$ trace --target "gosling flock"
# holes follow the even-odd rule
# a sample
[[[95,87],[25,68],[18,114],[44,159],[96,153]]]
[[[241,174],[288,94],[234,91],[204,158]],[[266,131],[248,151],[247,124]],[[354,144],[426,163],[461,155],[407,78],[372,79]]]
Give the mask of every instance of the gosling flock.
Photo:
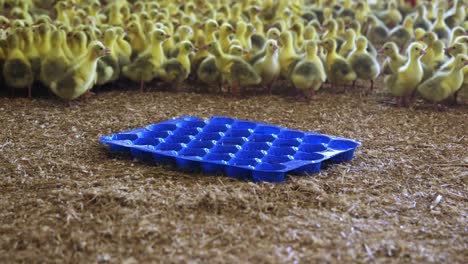
[[[157,1],[39,0],[0,0],[0,86],[13,92],[17,90],[27,90],[29,98],[37,84],[47,87],[53,94],[68,102],[90,92],[95,87],[127,80],[137,83],[142,92],[148,82],[163,82],[176,92],[184,82],[212,88],[220,92],[242,95],[248,86],[270,93],[274,84],[280,81],[299,96],[310,100],[326,84],[333,91],[339,88],[356,87],[356,81],[366,82],[366,92],[372,92],[377,76],[384,75],[384,85],[401,106],[408,106],[416,95],[435,103],[456,100],[457,93],[468,86],[468,65],[467,5],[466,0],[415,1],[415,6],[403,0],[378,1],[371,3],[367,0],[217,0]]]

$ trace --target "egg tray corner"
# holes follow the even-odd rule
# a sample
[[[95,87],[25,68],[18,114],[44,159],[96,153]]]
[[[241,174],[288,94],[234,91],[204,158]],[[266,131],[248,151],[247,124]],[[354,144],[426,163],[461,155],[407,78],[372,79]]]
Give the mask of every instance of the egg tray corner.
[[[298,131],[267,124],[235,119],[227,117],[213,117],[207,121],[196,117],[181,117],[129,131],[100,137],[101,143],[108,145],[112,151],[121,152],[130,152],[133,157],[139,159],[148,159],[157,163],[170,164],[175,164],[178,168],[186,170],[201,170],[206,174],[225,174],[230,177],[256,181],[281,182],[285,179],[286,173],[303,174],[311,174],[319,172],[323,161],[344,162],[352,159],[356,148],[362,144],[358,141],[310,132]]]

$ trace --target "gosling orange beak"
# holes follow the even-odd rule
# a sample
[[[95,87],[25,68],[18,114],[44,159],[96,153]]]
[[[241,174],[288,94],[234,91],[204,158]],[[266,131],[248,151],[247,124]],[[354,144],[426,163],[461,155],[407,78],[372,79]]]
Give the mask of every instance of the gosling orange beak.
[[[422,55],[426,54],[426,50],[421,50],[420,53],[420,55]]]

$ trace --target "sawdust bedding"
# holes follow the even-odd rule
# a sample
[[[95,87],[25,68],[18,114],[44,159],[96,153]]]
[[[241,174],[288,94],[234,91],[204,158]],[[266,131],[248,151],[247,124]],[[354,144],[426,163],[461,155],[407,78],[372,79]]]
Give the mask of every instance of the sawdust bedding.
[[[468,163],[467,104],[451,107],[442,112],[435,111],[431,105],[419,102],[411,108],[399,108],[387,103],[391,98],[380,88],[368,96],[358,89],[342,94],[319,93],[312,103],[300,102],[289,96],[251,96],[235,100],[227,96],[198,93],[172,93],[151,89],[143,94],[133,88],[103,89],[97,95],[70,108],[53,97],[40,95],[31,100],[19,97],[0,96],[0,194],[0,262],[73,262],[86,263],[93,262],[130,263],[156,261],[173,262],[271,262],[308,261],[327,262],[432,262],[461,263],[467,260],[467,241],[466,215]],[[357,139],[364,143],[351,162],[327,166],[318,174],[300,177],[291,176],[282,184],[244,182],[219,176],[194,175],[163,166],[156,166],[112,153],[99,143],[99,136],[147,125],[182,115],[190,115],[207,118],[215,114],[275,124],[291,128]]]

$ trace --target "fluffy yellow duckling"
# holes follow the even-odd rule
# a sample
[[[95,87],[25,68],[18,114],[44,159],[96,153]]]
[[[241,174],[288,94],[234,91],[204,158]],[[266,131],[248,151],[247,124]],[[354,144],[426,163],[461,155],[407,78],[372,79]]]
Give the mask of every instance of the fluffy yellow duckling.
[[[421,28],[425,31],[428,31],[431,27],[432,26],[430,21],[427,18],[427,13],[426,6],[423,4],[421,4],[416,7],[417,13],[417,15],[413,26],[416,31],[417,28]]]
[[[245,37],[246,37],[247,27],[247,23],[243,22],[244,21],[239,21],[236,26],[235,39],[238,40],[243,48],[247,49],[248,47],[247,41]],[[221,39],[220,40],[221,42]]]
[[[71,32],[72,31],[65,28],[59,28],[60,30],[61,37],[62,41],[61,44],[61,48],[63,51],[68,60],[70,61],[74,59],[74,57],[73,53],[72,53],[67,41],[67,32]]]
[[[11,23],[10,24],[10,19],[9,19],[6,17],[2,15],[0,15],[0,29],[5,29],[9,27],[10,27]]]
[[[29,27],[26,27],[23,32],[25,43],[24,50],[24,54],[28,59],[31,64],[32,70],[34,74],[34,78],[38,78],[40,71],[41,60],[40,55],[35,45],[34,40],[34,32],[33,28]]]
[[[120,75],[120,71],[119,60],[116,50],[116,46],[117,36],[116,31],[112,28],[108,28],[104,33],[102,41],[103,44],[110,49],[110,53],[103,57],[98,61],[97,70],[97,80],[96,85],[102,85],[107,83],[112,82],[118,79]]]
[[[213,85],[218,85],[218,92],[222,92],[221,81],[221,74],[219,70],[216,65],[216,60],[214,56],[210,55],[203,60],[197,69],[197,76],[199,80],[206,84]]]
[[[70,19],[66,11],[68,8],[67,3],[63,1],[58,1],[55,6],[55,8],[57,16],[56,20],[62,22],[60,23],[64,23],[66,25],[70,25]]]
[[[336,19],[338,27],[337,32],[339,36],[343,36],[345,34],[346,26],[347,23],[349,23],[342,18],[338,18]]]
[[[456,39],[461,36],[465,36],[467,34],[464,28],[459,26],[452,28],[451,37],[450,46],[454,44],[455,44]]]
[[[97,61],[111,51],[99,41],[92,41],[88,49],[88,54],[79,62],[68,69],[64,75],[55,80],[50,83],[50,88],[52,92],[60,98],[69,102],[70,101],[75,99],[82,95],[92,87],[96,78]]]
[[[368,19],[368,24],[367,33],[366,35],[370,42],[377,46],[380,46],[384,44],[388,41],[389,33],[389,31],[387,27],[374,16],[370,15]]]
[[[307,25],[304,29],[304,40],[313,40],[318,41],[319,39],[319,37],[315,28],[311,25]]]
[[[172,38],[168,38],[163,44],[163,48],[166,55],[169,55],[171,51],[175,49],[176,43],[175,44],[175,39],[171,37]],[[169,35],[173,36],[174,32],[175,32],[174,25],[172,22],[168,21],[164,23],[164,27],[162,29]]]
[[[294,45],[296,50],[299,50],[297,51],[303,50],[304,34],[304,27],[303,23],[299,22],[297,22],[292,25],[291,29],[293,33]]]
[[[437,72],[435,75],[418,86],[417,90],[422,97],[430,101],[435,102],[439,102],[446,99],[458,91],[462,85],[464,80],[464,74],[462,69],[468,64],[468,56],[464,54],[460,54],[456,57],[454,66],[452,70],[448,72],[442,71]]]
[[[429,64],[430,60],[431,61],[434,54],[433,47],[434,44],[437,39],[437,37],[435,33],[433,32],[427,32],[420,40],[424,42],[427,46],[426,47],[426,56],[425,56],[420,60],[425,64]]]
[[[279,54],[279,60],[281,68],[280,74],[281,76],[282,77],[286,79],[290,74],[290,73],[294,67],[295,63],[297,63],[298,62],[300,58],[295,51],[292,37],[292,33],[289,31],[285,31],[287,32],[282,32],[280,36],[280,44],[282,47]]]
[[[310,21],[307,25],[308,26],[310,26],[314,28],[316,32],[320,32],[322,31],[322,27],[320,23],[318,21],[314,20]]]
[[[334,16],[333,9],[330,7],[328,6],[323,9],[323,14],[322,23],[326,23],[324,22],[328,21],[332,20]]]
[[[461,43],[467,45],[468,45],[468,35],[463,35],[465,36],[460,36],[455,39],[454,42],[455,43]]]
[[[319,90],[326,78],[325,70],[323,64],[321,60],[317,55],[317,45],[315,41],[308,41],[306,44],[306,57],[299,62],[295,67],[290,78],[295,86],[306,98],[311,99],[314,95],[317,90]]]
[[[219,26],[217,22],[215,20],[211,19],[209,19],[204,25],[204,31],[205,39],[206,43],[210,43],[217,40],[215,33],[219,30]]]
[[[51,31],[51,27],[47,24],[40,24],[37,29],[39,38],[39,42],[37,45],[37,49],[41,57],[42,57],[46,56],[49,52],[51,44],[50,41]]]
[[[193,29],[190,26],[186,25],[182,25],[178,27],[176,31],[176,35],[175,37],[178,42],[187,41],[191,41],[193,37],[194,33]]]
[[[344,42],[343,38],[339,36],[338,35],[337,31],[338,27],[337,22],[334,20],[330,20],[324,24],[324,28],[327,29],[322,38],[322,40],[334,39],[336,41],[338,49],[339,48],[340,48],[342,43]],[[356,30],[355,28],[355,32],[357,32]]]
[[[384,44],[384,45],[379,51],[380,54],[385,54],[386,58],[383,64],[383,73],[388,74],[397,74],[399,68],[405,64],[407,60],[407,58],[399,53],[397,45],[393,42],[388,42]]]
[[[123,29],[124,28],[118,27],[116,27],[115,30],[118,37],[116,43],[115,47],[117,55],[119,59],[119,63],[121,70],[124,66],[129,65],[132,52],[132,48],[130,44],[130,43],[125,40],[126,34]]]
[[[453,27],[461,25],[465,20],[466,22],[466,14],[465,9],[466,1],[463,1],[455,0],[452,9],[447,12],[448,14],[445,15],[445,22],[449,28],[453,28]]]
[[[182,41],[179,45],[179,53],[177,58],[173,58],[165,62],[162,66],[158,71],[158,75],[164,82],[171,83],[174,87],[177,92],[181,83],[188,78],[191,70],[191,63],[189,57],[190,53],[196,49],[194,47],[190,41]]]
[[[32,17],[29,12],[17,7],[15,7],[11,9],[10,13],[10,17],[18,20],[22,20],[29,24],[29,25],[33,23],[33,21]]]
[[[355,9],[355,21],[360,23],[361,24],[365,23],[367,21],[369,13],[369,9],[367,5],[367,2],[361,1],[359,2],[357,2]]]
[[[402,15],[406,16],[412,13],[413,13],[414,9],[413,2],[405,0],[396,0],[398,1],[394,1],[398,4],[398,8],[402,14]],[[417,5],[419,0],[416,0],[415,3]]]
[[[414,30],[415,40],[416,41],[424,45],[426,45],[424,41],[423,40],[423,39],[427,32],[423,29],[421,28],[417,28]]]
[[[118,4],[116,3],[112,3],[110,6],[108,19],[107,24],[111,25],[112,26],[122,26],[124,22],[123,20],[124,20],[123,14],[120,12],[120,8]]]
[[[264,34],[265,30],[264,29],[264,23],[259,17],[262,11],[261,7],[256,5],[252,5],[249,10],[249,13],[250,21],[254,26],[256,28],[256,32],[260,34]]]
[[[7,39],[8,44],[7,55],[3,67],[3,79],[6,85],[12,89],[12,93],[16,89],[27,89],[29,98],[33,97],[32,96],[32,85],[34,78],[32,68],[30,62],[19,48],[19,38],[18,33],[14,32],[10,34]]]
[[[245,21],[244,17],[243,19],[242,9],[239,3],[235,4],[231,7],[231,15],[228,21],[231,25],[235,25],[237,22],[241,21]]]
[[[268,93],[271,93],[273,83],[279,78],[281,68],[279,63],[278,46],[276,40],[271,39],[266,42],[265,48],[265,56],[257,60],[253,66],[257,74],[260,75],[262,80],[261,85],[267,87]]]
[[[89,45],[92,41],[100,39],[99,38],[102,34],[101,30],[95,26],[85,25],[83,29],[83,32],[87,34],[88,44]]]
[[[230,48],[229,49],[228,54],[239,57],[244,57],[242,56],[248,53],[248,51],[244,49],[243,49],[240,43],[235,43],[239,41],[233,41],[233,42]]]
[[[268,30],[266,33],[266,38],[269,39],[273,39],[278,41],[280,38],[281,33],[280,30],[274,27],[273,27],[269,29]]]
[[[362,24],[357,21],[351,21],[349,24],[349,28],[353,29],[354,30],[356,34],[356,38],[360,37],[362,35],[361,32],[362,30],[361,25]],[[368,44],[367,51],[371,53],[373,56],[377,56],[377,51],[370,41]],[[338,49],[340,48],[340,44],[338,43],[339,39],[338,41],[337,39]]]
[[[449,44],[451,31],[450,30],[445,23],[444,18],[445,13],[444,9],[438,9],[437,12],[437,18],[433,25],[432,24],[431,31],[432,31],[437,35],[438,39],[444,40],[444,44]]]
[[[349,19],[354,19],[355,17],[355,11],[352,10],[352,8],[353,8],[351,4],[352,4],[351,0],[344,0],[340,10],[339,9],[338,16],[341,17],[346,17]]]
[[[427,2],[422,3],[425,7],[427,12],[426,15],[427,18],[431,23],[435,21],[436,19],[436,15],[435,4],[432,2],[427,1]]]
[[[190,41],[193,36],[193,32],[192,28],[186,25],[182,25],[177,28],[175,37],[178,43],[185,41]],[[180,45],[176,45],[176,46],[173,51],[171,51],[170,57],[177,57],[179,53],[179,49]]]
[[[366,51],[367,47],[367,39],[362,36],[357,39],[356,44],[356,49],[349,55],[348,59],[353,69],[356,73],[358,79],[366,80],[370,80],[370,91],[373,91],[374,79],[376,79],[380,73],[380,67],[375,57],[371,55]],[[353,87],[355,82],[353,81]]]
[[[252,37],[256,32],[257,29],[251,23],[247,23],[246,30],[244,36],[245,43],[243,44],[246,46],[242,48],[249,50],[251,50],[253,46],[252,45]]]
[[[274,18],[276,10],[276,5],[274,1],[272,0],[266,0],[262,1],[263,5],[261,5],[262,9],[262,15],[263,19],[268,20],[270,20]]]
[[[399,68],[397,73],[390,75],[385,78],[385,85],[393,95],[399,98],[399,106],[403,105],[408,106],[410,97],[420,83],[423,77],[423,68],[421,62],[421,56],[425,54],[423,47],[420,43],[412,43],[408,49],[408,60],[406,64]]]
[[[396,3],[394,2],[390,2],[389,5],[388,10],[387,10],[381,14],[380,15],[380,19],[384,22],[386,26],[390,28],[394,28],[395,26],[399,25],[403,18],[397,7]]]
[[[147,49],[147,40],[145,35],[143,32],[139,23],[135,21],[133,21],[127,26],[126,30],[128,34],[130,40],[130,44],[132,48],[132,57],[136,57]]]
[[[345,35],[345,40],[341,47],[339,51],[339,55],[345,58],[349,57],[348,56],[356,47],[355,43],[356,39],[356,35],[353,29],[350,28],[346,30]]]
[[[440,68],[440,66],[444,64],[447,60],[445,56],[445,48],[444,43],[440,40],[436,40],[433,45],[432,50],[433,50],[433,54],[431,59],[426,65],[435,71],[436,70]],[[425,55],[423,58],[424,59]]]
[[[223,80],[227,81],[231,87],[231,91],[238,95],[242,93],[242,88],[246,86],[255,85],[259,84],[261,82],[261,78],[249,64],[242,59],[238,57],[229,55],[223,53],[220,46],[217,42],[212,42],[207,46],[208,51],[215,56],[216,67],[220,70]]]
[[[467,54],[468,52],[468,46],[461,43],[455,43],[455,44],[451,46],[446,48],[445,51],[452,56],[450,60],[446,61],[445,64],[440,67],[440,71],[450,71],[453,69],[455,61],[455,57],[459,54]]]
[[[87,37],[85,33],[81,31],[75,31],[77,32],[72,32],[72,33],[69,39],[69,43],[70,49],[75,59],[76,58],[80,58],[86,54],[87,52]]]
[[[88,15],[93,21],[96,25],[100,25],[108,18],[103,14],[101,12],[101,4],[99,0],[92,0],[90,4],[86,6],[86,8]]]
[[[64,40],[60,30],[55,30],[51,36],[51,51],[44,58],[41,63],[40,70],[40,76],[39,80],[46,86],[50,88],[52,82],[63,76],[69,68],[71,63],[63,51],[61,47]]]
[[[166,59],[162,45],[163,42],[171,36],[167,34],[162,30],[156,28],[151,34],[151,43],[149,47],[145,52],[138,56],[136,60],[130,64],[122,68],[122,73],[128,78],[136,82],[140,82],[140,91],[143,92],[144,88],[144,83],[150,81],[156,77],[157,72],[162,66],[166,60]]]
[[[220,28],[219,33],[219,42],[223,51],[224,52],[228,52],[229,48],[230,48],[231,42],[230,36],[234,33],[234,28],[228,23],[223,23]],[[237,32],[241,32],[242,37],[243,39],[243,35],[242,35],[245,31],[245,26],[246,26],[245,22],[240,21],[237,26]],[[236,38],[240,41],[242,39]]]
[[[327,52],[324,63],[325,65],[325,69],[328,80],[331,84],[334,90],[336,85],[343,85],[345,86],[355,80],[356,80],[357,76],[348,61],[336,52],[337,46],[335,39],[329,39],[322,42],[322,44]]]
[[[389,32],[389,40],[395,42],[400,49],[400,51],[403,51],[408,44],[410,43],[413,38],[414,35],[413,26],[414,19],[409,16],[404,19],[403,25],[395,27],[394,29]]]
[[[151,32],[155,29],[156,29],[157,24],[151,21],[146,21],[141,25],[143,25],[142,28],[143,32]],[[148,36],[145,37],[148,39]]]

